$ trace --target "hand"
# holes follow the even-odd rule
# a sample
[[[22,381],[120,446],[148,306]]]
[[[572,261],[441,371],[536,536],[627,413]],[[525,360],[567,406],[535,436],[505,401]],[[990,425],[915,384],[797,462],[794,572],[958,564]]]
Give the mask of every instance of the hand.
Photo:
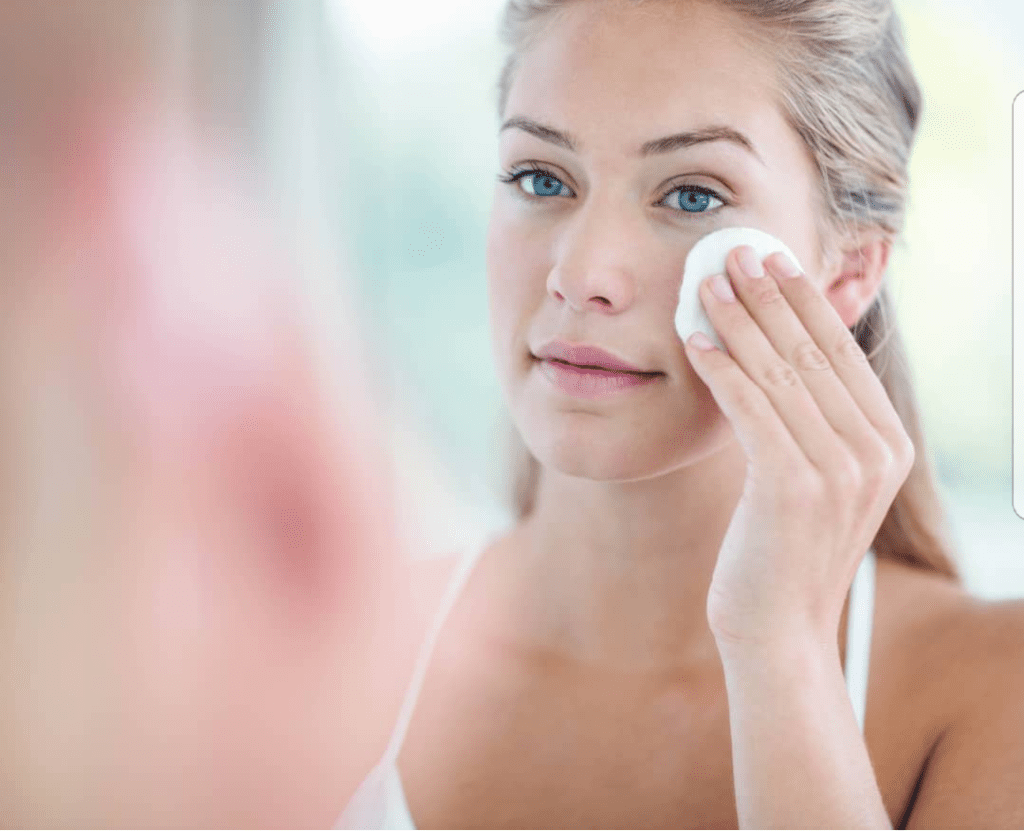
[[[711,291],[712,277],[701,286],[701,299],[728,352],[698,349],[699,332],[686,341],[687,356],[729,421],[749,460],[742,494],[722,542],[707,600],[708,621],[720,646],[760,646],[799,637],[834,645],[844,601],[858,566],[914,461],[914,449],[881,383],[853,336],[821,291],[779,253],[767,258],[765,276],[751,277],[760,263],[748,246],[732,250],[726,266],[738,299],[722,300]]]

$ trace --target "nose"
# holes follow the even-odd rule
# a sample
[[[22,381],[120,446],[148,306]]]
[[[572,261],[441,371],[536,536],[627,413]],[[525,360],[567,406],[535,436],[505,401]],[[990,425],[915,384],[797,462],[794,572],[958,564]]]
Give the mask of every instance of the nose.
[[[557,242],[554,264],[547,278],[547,292],[560,303],[566,303],[575,311],[595,311],[607,314],[620,314],[634,303],[638,294],[637,267],[642,251],[641,232],[630,225],[630,218],[612,206],[592,204],[580,209]]]

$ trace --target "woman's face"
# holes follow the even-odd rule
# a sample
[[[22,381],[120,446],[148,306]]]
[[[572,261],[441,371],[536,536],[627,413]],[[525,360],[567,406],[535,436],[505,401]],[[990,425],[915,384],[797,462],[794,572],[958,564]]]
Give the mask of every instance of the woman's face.
[[[709,391],[691,368],[673,323],[686,255],[700,237],[725,226],[754,226],[785,240],[812,277],[819,270],[819,185],[810,155],[777,106],[773,62],[746,39],[747,24],[732,13],[704,3],[630,3],[602,0],[568,5],[521,58],[509,94],[498,146],[502,173],[522,177],[496,185],[487,248],[493,347],[506,399],[523,440],[540,461],[571,475],[597,479],[638,479],[662,473],[706,455],[730,440],[731,432]],[[561,369],[534,356],[557,341],[596,346],[639,369],[659,374],[617,391],[581,396]]]

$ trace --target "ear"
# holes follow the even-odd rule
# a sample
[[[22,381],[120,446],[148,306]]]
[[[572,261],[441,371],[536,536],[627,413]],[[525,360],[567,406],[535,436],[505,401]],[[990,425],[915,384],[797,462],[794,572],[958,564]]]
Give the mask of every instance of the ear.
[[[869,236],[862,235],[853,243],[841,248],[836,262],[825,271],[826,280],[825,295],[839,314],[847,328],[852,328],[866,311],[874,300],[880,288],[882,279],[885,273],[892,247],[891,241],[884,234],[879,233]]]

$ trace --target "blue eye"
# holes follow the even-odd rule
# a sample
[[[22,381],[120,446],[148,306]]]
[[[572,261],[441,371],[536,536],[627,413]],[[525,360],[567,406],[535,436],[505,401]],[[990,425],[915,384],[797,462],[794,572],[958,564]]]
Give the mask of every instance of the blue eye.
[[[534,167],[498,176],[500,182],[513,183],[525,194],[532,197],[574,196],[573,192],[555,176],[541,168]],[[686,185],[672,189],[659,203],[690,214],[706,213],[724,205],[724,201],[712,190],[694,185]],[[679,194],[674,204],[670,197],[675,194]]]
[[[666,196],[665,201],[674,194],[678,194],[678,208],[689,213],[703,213],[723,205],[723,201],[712,191],[692,185],[688,185],[673,190]]]
[[[538,171],[522,177],[521,181],[532,183],[526,187],[528,194],[539,196],[559,196],[562,189],[569,190],[558,179],[543,172]]]
[[[531,168],[499,177],[500,181],[507,183],[515,183],[526,195],[538,197],[561,196],[571,196],[573,192],[557,178],[544,170],[536,168]]]

